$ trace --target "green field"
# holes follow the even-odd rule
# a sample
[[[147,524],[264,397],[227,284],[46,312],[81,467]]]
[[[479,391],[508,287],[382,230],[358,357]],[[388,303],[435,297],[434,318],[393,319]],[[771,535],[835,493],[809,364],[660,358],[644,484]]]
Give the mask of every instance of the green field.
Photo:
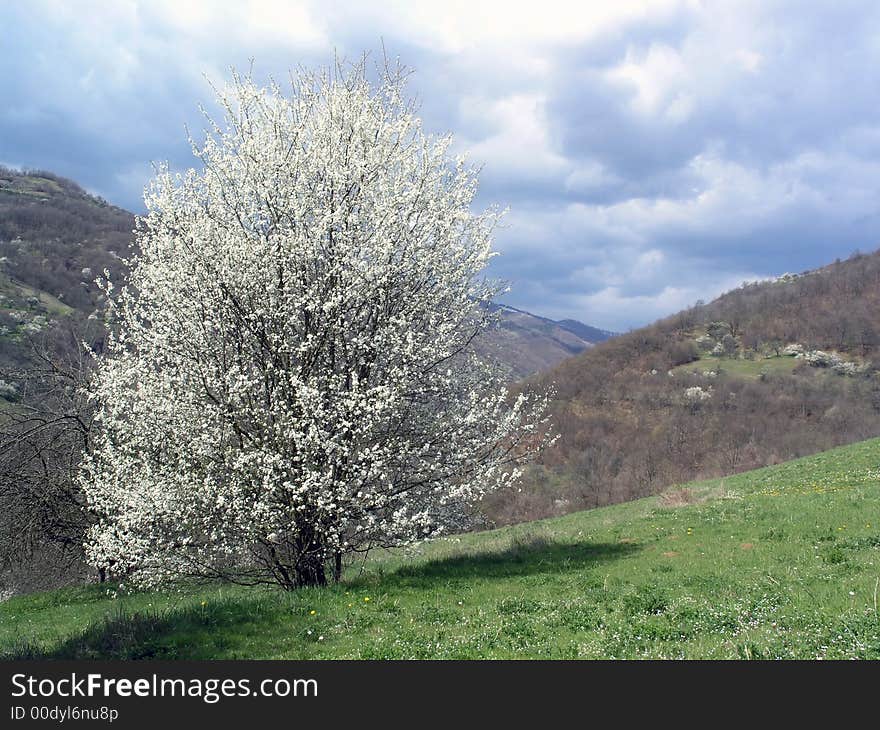
[[[374,557],[362,570],[352,568],[343,585],[290,593],[216,586],[159,594],[108,595],[106,587],[90,586],[14,598],[0,604],[0,647],[6,657],[221,658],[880,658],[880,438],[765,469],[676,488],[663,496],[495,531],[451,538],[424,545],[412,556],[389,554]]]
[[[716,373],[748,378],[757,378],[761,375],[788,374],[802,361],[792,357],[758,357],[754,359],[715,357],[708,356],[694,362],[679,366],[673,369],[676,373],[693,372],[715,371]]]
[[[22,307],[9,306],[10,302],[20,304],[26,297],[36,297],[45,308],[49,314],[60,316],[70,315],[74,310],[50,294],[13,280],[7,275],[0,273],[0,294],[5,297],[6,309],[18,309]]]

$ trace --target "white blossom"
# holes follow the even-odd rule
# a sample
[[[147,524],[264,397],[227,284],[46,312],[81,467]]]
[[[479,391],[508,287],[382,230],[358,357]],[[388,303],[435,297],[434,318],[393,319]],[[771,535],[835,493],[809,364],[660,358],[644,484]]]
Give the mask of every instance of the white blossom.
[[[867,365],[862,364],[846,359],[837,353],[818,350],[804,351],[800,356],[811,366],[819,368],[828,368],[840,375],[853,376],[865,372],[869,369]]]
[[[13,383],[9,383],[4,380],[0,379],[0,398],[4,398],[10,400],[12,400],[16,398],[18,394],[17,386]]]
[[[696,338],[695,342],[697,346],[700,350],[711,350],[715,346],[716,342],[714,338],[707,334],[703,334]]]
[[[709,400],[712,396],[712,388],[704,389],[699,386],[693,386],[687,388],[684,393],[685,400],[689,403],[697,403]]]
[[[448,154],[451,138],[426,136],[404,95],[400,73],[386,73],[374,89],[361,63],[352,69],[296,76],[287,95],[275,84],[265,89],[238,75],[219,97],[226,116],[194,150],[204,169],[177,176],[161,167],[146,196],[148,214],[138,224],[139,253],[131,262],[130,284],[115,293],[107,275],[98,283],[109,302],[114,331],[92,386],[100,426],[93,454],[86,459],[80,481],[100,519],[87,544],[90,559],[147,586],[183,576],[218,576],[244,583],[277,582],[287,587],[324,581],[324,562],[346,553],[430,538],[465,525],[472,503],[519,477],[516,467],[549,440],[545,396],[511,395],[490,363],[478,359],[472,343],[494,320],[487,305],[501,289],[481,276],[493,253],[490,240],[499,214],[470,212],[477,188],[476,172]]]

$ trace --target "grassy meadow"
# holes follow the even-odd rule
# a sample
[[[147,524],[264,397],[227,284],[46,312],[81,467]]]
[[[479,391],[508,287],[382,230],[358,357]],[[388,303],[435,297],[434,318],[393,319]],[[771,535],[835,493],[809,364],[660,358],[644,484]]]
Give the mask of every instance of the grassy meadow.
[[[753,359],[705,356],[699,360],[676,367],[672,370],[677,373],[688,373],[695,372],[701,374],[708,371],[744,378],[756,379],[763,375],[771,375],[790,374],[802,361],[793,357],[781,356],[764,357],[760,356]]]
[[[656,497],[529,524],[435,541],[407,553],[385,553],[350,568],[343,584],[294,592],[213,585],[165,593],[128,593],[94,585],[13,598],[0,604],[0,652],[7,658],[284,658],[288,659],[531,658],[880,658],[880,438],[752,472],[678,487]]]

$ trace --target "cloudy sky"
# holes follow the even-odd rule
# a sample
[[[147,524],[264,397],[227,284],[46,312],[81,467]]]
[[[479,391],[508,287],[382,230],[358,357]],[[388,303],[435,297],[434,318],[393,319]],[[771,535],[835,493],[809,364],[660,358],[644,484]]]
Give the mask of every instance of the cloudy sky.
[[[510,207],[493,273],[512,282],[508,303],[551,317],[571,317],[602,327],[624,331],[753,279],[815,267],[856,250],[875,250],[880,235],[880,4],[872,2],[709,2],[598,0],[523,3],[446,0],[442,2],[233,2],[186,0],[43,2],[0,2],[0,164],[45,168],[72,178],[118,205],[138,212],[152,161],[166,160],[179,169],[192,164],[184,127],[201,128],[197,104],[212,101],[207,78],[221,83],[230,65],[246,68],[251,57],[257,73],[283,77],[289,68],[326,64],[336,54],[353,56],[382,47],[415,71],[410,84],[429,130],[454,133],[459,147],[484,166],[480,203]]]

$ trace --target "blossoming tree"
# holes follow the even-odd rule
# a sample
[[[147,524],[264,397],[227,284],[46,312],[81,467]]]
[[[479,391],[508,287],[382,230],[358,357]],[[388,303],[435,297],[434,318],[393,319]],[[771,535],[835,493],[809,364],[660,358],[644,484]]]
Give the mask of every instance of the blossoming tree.
[[[362,63],[343,69],[294,77],[289,91],[236,75],[218,96],[225,115],[193,149],[202,165],[182,176],[160,168],[146,195],[148,214],[138,223],[138,249],[127,286],[117,293],[107,283],[116,324],[91,390],[98,408],[96,446],[83,467],[80,480],[101,520],[89,533],[88,552],[94,562],[147,587],[181,577],[219,577],[245,584],[277,583],[287,588],[325,583],[330,569],[338,576],[344,554],[428,538],[462,526],[470,508],[484,493],[517,480],[519,464],[548,440],[545,396],[509,394],[493,366],[477,357],[472,345],[493,321],[488,304],[500,288],[484,277],[497,213],[472,213],[476,173],[449,153],[450,139],[427,136],[404,93],[402,73],[384,70],[372,85]]]

